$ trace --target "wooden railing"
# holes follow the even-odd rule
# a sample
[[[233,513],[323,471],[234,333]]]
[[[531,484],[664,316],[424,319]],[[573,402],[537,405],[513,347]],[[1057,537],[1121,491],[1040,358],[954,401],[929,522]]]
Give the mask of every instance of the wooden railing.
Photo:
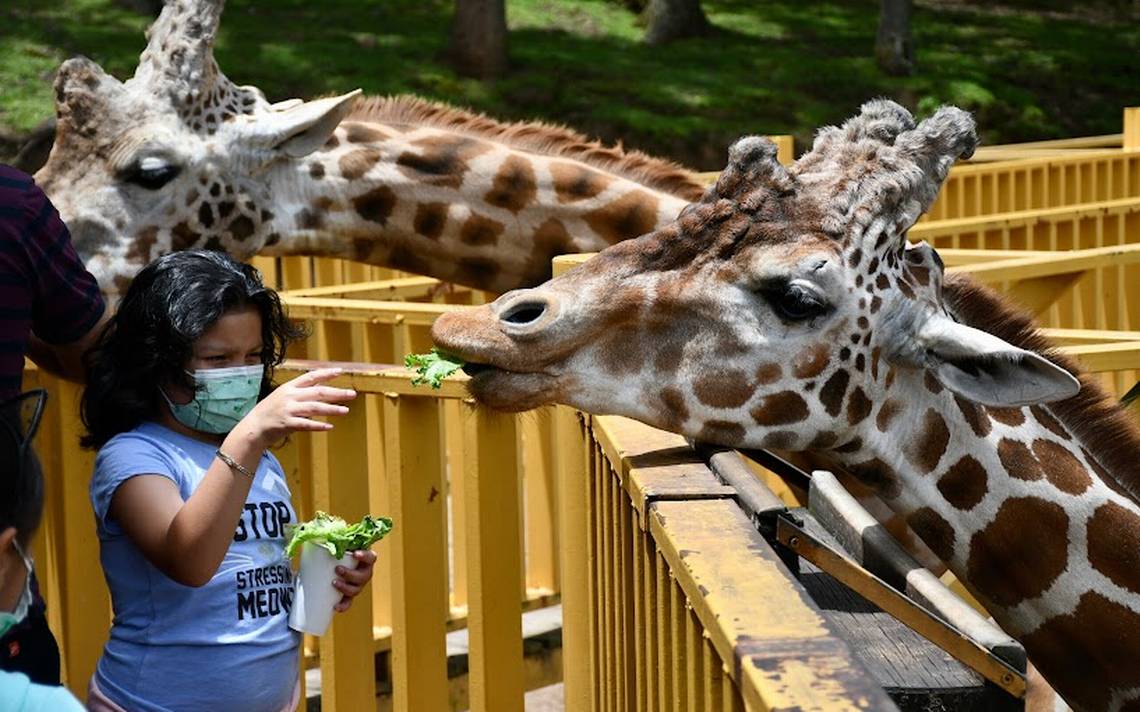
[[[322,509],[353,519],[367,512],[390,515],[397,523],[392,535],[377,547],[381,557],[366,602],[337,617],[318,648],[313,639],[306,641],[306,661],[321,664],[324,710],[375,708],[375,652],[391,650],[394,708],[400,710],[441,710],[461,708],[468,701],[449,699],[446,631],[466,626],[470,643],[468,692],[472,710],[522,710],[523,684],[521,616],[524,609],[557,601],[556,518],[554,491],[541,489],[545,480],[519,477],[525,461],[529,473],[543,470],[520,451],[519,432],[523,423],[536,421],[535,413],[505,417],[476,408],[466,396],[464,383],[451,380],[438,391],[410,385],[409,371],[346,365],[351,370],[335,383],[355,388],[360,394],[347,415],[327,434],[294,436],[276,453],[284,467],[300,518]],[[94,456],[78,449],[77,387],[31,369],[26,372],[26,387],[48,387],[52,398],[36,445],[48,477],[48,507],[34,548],[52,626],[62,646],[65,684],[82,697],[109,630],[110,610],[87,491]],[[291,362],[277,372],[279,381],[294,376],[315,364]]]

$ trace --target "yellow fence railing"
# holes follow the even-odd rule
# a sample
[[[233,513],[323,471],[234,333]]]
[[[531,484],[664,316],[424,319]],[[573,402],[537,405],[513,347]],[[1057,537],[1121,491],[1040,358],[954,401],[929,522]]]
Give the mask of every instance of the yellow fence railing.
[[[521,471],[518,428],[535,415],[502,416],[474,407],[461,382],[447,381],[439,391],[410,386],[410,372],[358,367],[336,381],[360,392],[351,410],[328,434],[293,436],[277,453],[288,477],[299,516],[308,518],[319,508],[355,519],[367,512],[391,515],[397,524],[392,536],[379,546],[380,558],[368,601],[335,618],[331,630],[320,641],[306,640],[306,660],[320,663],[324,709],[373,709],[376,705],[374,652],[390,649],[395,710],[445,710],[449,709],[522,710],[523,686],[536,684],[524,679],[521,615],[524,608],[554,602],[554,541],[536,544],[527,540],[525,497]],[[109,630],[110,609],[87,492],[93,456],[78,449],[77,387],[32,369],[26,373],[26,387],[47,386],[53,398],[36,444],[48,476],[48,507],[34,550],[53,628],[61,644],[66,685],[82,697]],[[449,692],[445,639],[446,631],[466,625],[470,644],[467,699]],[[295,376],[309,365],[291,362],[279,371],[279,380]],[[547,539],[554,539],[555,511],[542,512]],[[553,492],[544,492],[549,508],[554,506]]]

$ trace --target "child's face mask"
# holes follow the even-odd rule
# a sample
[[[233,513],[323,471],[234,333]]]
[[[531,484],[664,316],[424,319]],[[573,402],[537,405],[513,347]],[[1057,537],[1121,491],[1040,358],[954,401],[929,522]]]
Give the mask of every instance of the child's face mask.
[[[12,544],[22,559],[27,571],[23,592],[13,611],[9,612],[0,612],[0,637],[4,636],[14,627],[23,621],[27,616],[32,600],[31,586],[32,570],[32,562],[17,543],[13,539]]]
[[[175,419],[190,429],[216,434],[225,434],[232,430],[241,419],[256,405],[261,386],[265,365],[259,364],[252,366],[197,370],[192,374],[197,387],[194,398],[187,404],[175,404],[160,390]]]

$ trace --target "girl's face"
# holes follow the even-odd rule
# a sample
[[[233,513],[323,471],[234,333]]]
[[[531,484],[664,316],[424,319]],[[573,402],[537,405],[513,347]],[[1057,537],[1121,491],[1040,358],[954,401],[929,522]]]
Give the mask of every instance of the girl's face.
[[[255,365],[262,363],[262,319],[256,306],[248,305],[225,313],[194,342],[191,359],[186,366],[187,371]]]

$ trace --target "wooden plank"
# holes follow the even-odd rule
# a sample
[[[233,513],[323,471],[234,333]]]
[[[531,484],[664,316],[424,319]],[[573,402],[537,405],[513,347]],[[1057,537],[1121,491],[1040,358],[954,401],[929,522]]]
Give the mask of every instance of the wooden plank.
[[[336,420],[335,428],[313,439],[313,461],[316,508],[356,522],[365,514],[369,503],[367,469],[363,444],[368,436],[367,409],[355,408]],[[371,651],[373,644],[371,601],[366,597],[363,601],[357,601],[347,612],[335,614],[329,630],[321,640],[320,664],[322,677],[322,704],[328,704],[330,709],[365,709],[375,704],[376,693],[374,663],[371,655],[360,655],[361,651]]]
[[[651,505],[651,531],[658,546],[722,660],[731,661],[730,673],[740,686],[747,704],[756,710],[778,707],[837,710],[872,709],[890,710],[896,708],[881,689],[869,682],[867,674],[845,642],[835,636],[817,607],[732,500],[662,501]]]
[[[1081,272],[1096,268],[1140,263],[1140,243],[1077,250],[1061,251],[1056,253],[960,266],[947,271],[968,273],[986,283],[1023,280]]]
[[[469,610],[468,623],[471,649],[469,698],[472,712],[523,712],[521,604],[519,589],[522,563],[519,554],[519,508],[515,419],[510,415],[494,413],[464,401],[465,464],[467,511]]]
[[[442,314],[471,308],[463,305],[388,301],[373,301],[362,299],[351,299],[320,297],[294,297],[284,294],[280,297],[291,319],[304,319],[394,324],[403,323],[414,325],[429,326]]]
[[[1140,342],[1121,342],[1119,343],[1088,344],[1060,347],[1060,351],[1078,359],[1089,372],[1096,373],[1140,369]]]
[[[439,403],[436,399],[389,395],[383,401],[385,450],[393,517],[397,524],[391,536],[393,595],[392,681],[394,710],[401,711],[443,712],[449,709],[445,637],[449,606],[447,594],[447,550],[443,527],[446,500],[441,455]]]

